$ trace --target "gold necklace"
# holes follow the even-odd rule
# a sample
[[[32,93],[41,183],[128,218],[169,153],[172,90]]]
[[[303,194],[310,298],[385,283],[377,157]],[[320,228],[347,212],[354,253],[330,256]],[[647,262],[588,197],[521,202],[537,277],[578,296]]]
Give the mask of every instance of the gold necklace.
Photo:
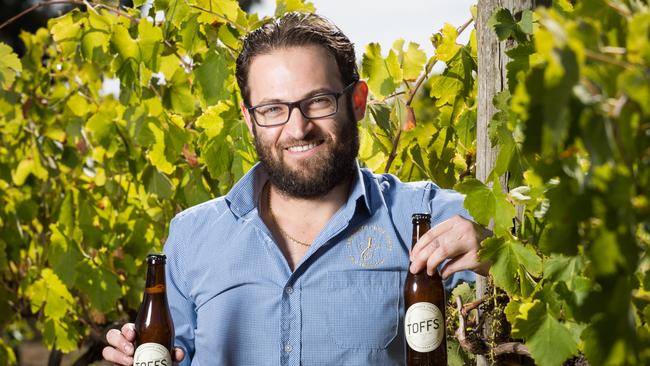
[[[282,235],[289,239],[290,240],[298,244],[306,247],[310,247],[312,243],[307,243],[294,238],[281,228],[275,217],[273,213],[270,196],[270,184],[268,185],[267,194],[267,203],[268,209],[271,219]]]

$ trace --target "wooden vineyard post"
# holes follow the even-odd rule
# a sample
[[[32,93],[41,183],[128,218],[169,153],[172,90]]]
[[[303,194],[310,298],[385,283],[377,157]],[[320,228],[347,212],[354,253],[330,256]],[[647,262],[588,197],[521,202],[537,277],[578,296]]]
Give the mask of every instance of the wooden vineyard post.
[[[478,55],[478,92],[476,157],[477,161],[476,170],[476,178],[485,183],[495,164],[499,150],[497,146],[492,146],[489,139],[488,132],[489,123],[496,110],[493,104],[493,99],[496,94],[507,88],[506,67],[509,59],[504,52],[515,44],[510,44],[508,40],[500,42],[495,32],[488,25],[488,21],[497,9],[502,8],[508,9],[514,14],[524,9],[532,9],[537,5],[541,5],[542,1],[526,0],[478,0],[477,31]],[[486,277],[477,276],[476,286],[477,298],[482,298],[487,295],[488,285]],[[477,365],[481,366],[488,365],[488,357],[477,355]],[[507,191],[507,176],[501,176],[500,181],[502,188]],[[491,332],[490,321],[486,319],[484,329],[486,336]]]

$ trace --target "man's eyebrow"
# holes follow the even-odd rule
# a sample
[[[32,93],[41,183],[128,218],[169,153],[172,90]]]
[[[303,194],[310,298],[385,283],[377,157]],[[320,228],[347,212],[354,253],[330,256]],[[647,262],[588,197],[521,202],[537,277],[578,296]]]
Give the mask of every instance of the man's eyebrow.
[[[307,93],[297,100],[291,101],[275,98],[267,98],[263,99],[258,103],[254,105],[258,106],[271,104],[278,103],[285,103],[290,102],[288,103],[294,102],[315,96],[320,94],[329,93],[335,92],[329,88],[323,87],[321,88],[315,89]]]

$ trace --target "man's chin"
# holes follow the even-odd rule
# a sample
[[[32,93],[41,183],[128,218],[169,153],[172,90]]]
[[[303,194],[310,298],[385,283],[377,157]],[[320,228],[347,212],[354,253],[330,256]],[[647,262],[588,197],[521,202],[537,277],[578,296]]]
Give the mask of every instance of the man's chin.
[[[272,176],[272,181],[277,188],[291,196],[302,198],[312,198],[322,196],[330,191],[338,182],[333,182],[327,179],[323,179],[323,175],[329,175],[329,173],[322,169],[316,169],[317,165],[311,164],[295,169],[288,169],[286,165],[281,173],[276,175],[274,180]]]

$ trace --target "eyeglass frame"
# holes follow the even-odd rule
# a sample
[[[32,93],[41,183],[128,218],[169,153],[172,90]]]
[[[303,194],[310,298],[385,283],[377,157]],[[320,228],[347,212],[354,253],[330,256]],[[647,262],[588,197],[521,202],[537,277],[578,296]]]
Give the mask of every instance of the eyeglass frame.
[[[338,92],[328,92],[316,94],[294,102],[271,102],[249,107],[246,107],[255,124],[261,127],[277,127],[288,123],[291,117],[293,110],[297,108],[305,119],[321,119],[333,116],[338,113],[339,105],[339,98],[349,92],[356,85],[358,81],[354,81]],[[335,99],[336,107],[333,113],[315,118],[306,116],[300,105],[301,103],[314,98],[325,96],[326,95],[333,95]],[[271,105],[286,105],[289,109],[287,116],[287,120],[281,123],[269,124],[264,125],[259,123],[255,115],[255,109],[262,107],[268,106]]]

